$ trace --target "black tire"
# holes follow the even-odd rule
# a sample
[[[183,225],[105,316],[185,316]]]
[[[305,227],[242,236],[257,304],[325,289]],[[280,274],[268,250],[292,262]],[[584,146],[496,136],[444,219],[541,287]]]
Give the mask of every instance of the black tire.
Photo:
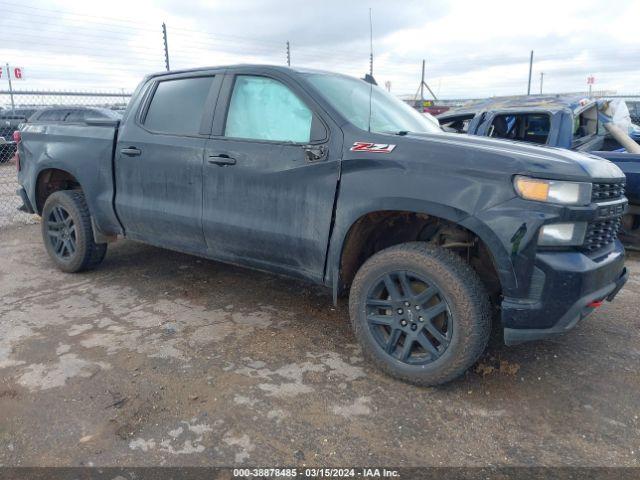
[[[422,242],[413,242],[394,246],[379,252],[367,260],[357,273],[351,287],[349,303],[352,326],[365,356],[384,371],[394,377],[416,385],[433,386],[448,382],[461,375],[476,362],[487,346],[491,328],[491,314],[489,297],[476,272],[458,256],[445,249],[430,246]],[[393,298],[405,298],[401,305]],[[403,297],[405,289],[409,292],[407,297]]]
[[[64,190],[52,193],[46,200],[42,213],[42,234],[45,247],[49,255],[60,270],[67,272],[78,272],[91,269],[100,264],[106,255],[107,243],[97,244],[94,239],[90,213],[83,193],[79,190]]]

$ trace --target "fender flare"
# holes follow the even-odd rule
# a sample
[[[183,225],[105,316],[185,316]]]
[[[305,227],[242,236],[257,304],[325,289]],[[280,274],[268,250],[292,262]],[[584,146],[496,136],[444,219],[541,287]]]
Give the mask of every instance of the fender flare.
[[[331,234],[325,271],[325,283],[332,288],[334,304],[337,303],[340,284],[340,269],[345,243],[352,228],[360,219],[369,214],[382,211],[404,211],[432,216],[455,223],[465,228],[482,240],[492,256],[492,262],[498,275],[503,290],[509,290],[517,287],[517,279],[512,261],[507,251],[498,237],[491,229],[478,219],[470,214],[454,207],[433,202],[425,201],[419,201],[410,198],[378,199],[368,205],[350,209],[349,214],[337,215],[334,227]]]
[[[76,173],[67,168],[61,168],[58,166],[44,164],[38,166],[38,168],[33,176],[34,180],[31,186],[31,192],[28,192],[32,201],[32,204],[37,212],[40,212],[45,205],[38,205],[38,186],[41,180],[42,175],[49,170],[53,171],[54,170],[62,172],[67,174],[74,178],[78,183],[81,187],[82,184],[78,177]]]

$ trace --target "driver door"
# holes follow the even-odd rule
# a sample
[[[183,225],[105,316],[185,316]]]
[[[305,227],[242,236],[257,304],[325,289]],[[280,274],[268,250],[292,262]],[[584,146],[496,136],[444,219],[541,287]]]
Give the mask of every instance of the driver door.
[[[222,106],[220,114],[216,111],[213,136],[206,144],[203,177],[203,230],[211,256],[319,281],[323,278],[325,260],[340,165],[342,146],[342,132],[289,77],[248,69],[226,75],[218,103]]]

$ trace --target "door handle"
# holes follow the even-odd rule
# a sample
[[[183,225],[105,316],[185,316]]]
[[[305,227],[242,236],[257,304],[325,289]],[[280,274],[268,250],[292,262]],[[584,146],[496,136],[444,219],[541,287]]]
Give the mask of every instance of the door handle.
[[[124,155],[131,156],[137,156],[141,155],[142,151],[139,149],[135,147],[127,147],[129,148],[125,148],[121,149],[121,153]]]
[[[208,163],[217,165],[221,166],[236,165],[236,159],[231,157],[226,154],[220,154],[218,155],[209,155],[208,159]]]

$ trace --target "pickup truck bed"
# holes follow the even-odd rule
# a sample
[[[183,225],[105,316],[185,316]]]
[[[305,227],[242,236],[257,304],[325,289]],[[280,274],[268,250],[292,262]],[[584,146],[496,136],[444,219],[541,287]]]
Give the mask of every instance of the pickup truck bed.
[[[97,236],[101,236],[101,230],[108,232],[109,237],[123,232],[114,210],[115,189],[114,178],[114,156],[119,121],[99,121],[80,124],[39,123],[26,125],[21,132],[23,145],[29,145],[28,157],[41,159],[38,163],[22,161],[20,178],[24,179],[22,184],[29,198],[34,200],[27,203],[36,211],[41,211],[46,191],[38,191],[36,182],[40,172],[49,171],[46,182],[50,184],[50,188],[57,188],[55,170],[67,172],[81,185],[92,193],[86,200],[94,218]],[[64,178],[59,178],[60,182],[69,181]]]

